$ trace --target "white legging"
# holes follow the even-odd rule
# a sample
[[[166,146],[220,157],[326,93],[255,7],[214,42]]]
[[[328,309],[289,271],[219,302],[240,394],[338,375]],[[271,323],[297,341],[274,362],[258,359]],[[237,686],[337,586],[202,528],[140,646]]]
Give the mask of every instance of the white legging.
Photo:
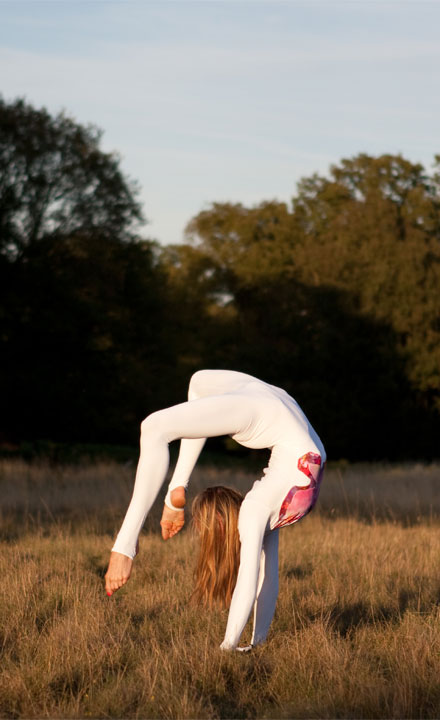
[[[179,456],[165,502],[171,507],[170,491],[179,486],[187,487],[188,480],[207,437],[230,435],[249,448],[272,448],[271,460],[263,478],[257,481],[242,503],[239,516],[239,529],[241,545],[239,573],[231,604],[225,637],[221,647],[225,649],[235,648],[254,605],[254,625],[252,644],[264,642],[274,613],[278,590],[278,531],[275,527],[288,489],[309,486],[310,480],[295,465],[303,452],[314,451],[325,455],[322,445],[295,401],[282,391],[247,375],[230,371],[207,371],[198,372],[192,379],[187,402],[153,413],[141,425],[141,449],[132,499],[113,550],[134,558],[138,535],[163,483],[169,467],[169,443],[180,438],[181,444]]]
[[[206,438],[234,434],[249,421],[249,409],[237,395],[225,395],[214,397],[204,398],[184,403],[153,413],[142,422],[141,428],[140,455],[133,494],[126,516],[113,549],[134,558],[138,535],[166,477],[169,465],[169,443],[178,439],[194,439],[195,443],[182,443],[177,471],[181,472],[184,463],[187,478],[180,483],[176,482],[176,472],[173,479],[173,486],[187,485],[187,480],[204,445]]]

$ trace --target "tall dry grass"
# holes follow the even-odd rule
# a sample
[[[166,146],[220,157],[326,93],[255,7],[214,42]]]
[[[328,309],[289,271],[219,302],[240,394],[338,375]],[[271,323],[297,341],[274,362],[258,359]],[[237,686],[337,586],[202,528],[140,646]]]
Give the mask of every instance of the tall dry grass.
[[[0,715],[4,717],[277,718],[436,718],[440,716],[440,532],[440,466],[356,467],[328,471],[316,510],[297,525],[280,531],[280,596],[267,644],[246,655],[219,651],[227,615],[226,611],[201,611],[189,604],[196,541],[187,530],[164,544],[157,531],[160,502],[154,508],[129,585],[111,598],[104,596],[103,581],[109,550],[131,492],[134,468],[106,464],[79,468],[7,462],[0,464],[2,511],[0,567]],[[211,469],[196,472],[192,492],[208,484],[230,484],[247,490],[255,477]],[[249,624],[242,639],[249,639]]]

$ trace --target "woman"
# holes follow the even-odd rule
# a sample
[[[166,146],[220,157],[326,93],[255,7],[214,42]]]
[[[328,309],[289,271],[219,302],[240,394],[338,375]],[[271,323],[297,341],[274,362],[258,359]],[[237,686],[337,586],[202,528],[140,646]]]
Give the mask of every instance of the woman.
[[[271,456],[263,478],[256,481],[241,504],[238,517],[238,528],[241,545],[238,575],[231,602],[225,636],[220,648],[224,650],[236,649],[243,629],[254,605],[254,629],[250,647],[264,642],[274,613],[278,589],[278,528],[299,521],[314,505],[317,498],[326,456],[322,443],[296,401],[283,390],[243,373],[220,370],[202,370],[191,378],[187,402],[153,413],[141,424],[141,450],[133,494],[127,513],[112,550],[106,581],[107,594],[111,595],[129,580],[140,530],[165,478],[169,463],[168,443],[181,438],[179,457],[167,492],[161,523],[162,535],[165,540],[174,536],[184,526],[185,493],[190,476],[207,437],[229,435],[241,445],[254,449],[271,448]]]

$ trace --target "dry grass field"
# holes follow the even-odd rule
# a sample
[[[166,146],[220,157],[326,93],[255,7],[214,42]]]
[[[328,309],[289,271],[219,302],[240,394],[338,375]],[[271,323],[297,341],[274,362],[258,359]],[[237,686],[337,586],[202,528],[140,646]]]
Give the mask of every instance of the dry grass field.
[[[0,465],[1,514],[0,593],[0,717],[17,718],[439,718],[440,709],[440,466],[349,466],[327,470],[319,503],[310,517],[280,533],[280,596],[267,644],[246,655],[219,651],[227,611],[202,611],[189,604],[196,539],[186,530],[165,544],[158,535],[159,501],[141,538],[141,548],[130,583],[110,599],[102,591],[108,553],[130,496],[135,468],[108,463],[63,467],[4,460]],[[248,489],[255,478],[242,472],[201,468],[194,473],[192,492],[211,484],[226,484]],[[248,627],[242,639],[250,639]]]

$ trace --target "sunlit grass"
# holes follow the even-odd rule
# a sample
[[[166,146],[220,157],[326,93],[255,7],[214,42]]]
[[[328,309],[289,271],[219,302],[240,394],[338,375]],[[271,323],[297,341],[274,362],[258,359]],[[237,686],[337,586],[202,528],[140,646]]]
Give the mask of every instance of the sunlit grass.
[[[349,467],[328,472],[317,509],[300,523],[280,532],[280,596],[267,644],[248,655],[219,651],[228,612],[200,610],[189,603],[196,543],[187,530],[165,544],[156,530],[160,503],[154,508],[129,585],[110,599],[102,590],[108,553],[131,492],[134,468],[113,465],[55,468],[12,462],[0,465],[2,499],[0,617],[0,715],[6,717],[275,718],[309,717],[322,718],[435,718],[440,716],[440,536],[439,467]],[[255,477],[212,469],[201,470],[194,475],[193,493],[205,484],[228,484],[248,489]],[[242,637],[249,639],[250,624]]]

